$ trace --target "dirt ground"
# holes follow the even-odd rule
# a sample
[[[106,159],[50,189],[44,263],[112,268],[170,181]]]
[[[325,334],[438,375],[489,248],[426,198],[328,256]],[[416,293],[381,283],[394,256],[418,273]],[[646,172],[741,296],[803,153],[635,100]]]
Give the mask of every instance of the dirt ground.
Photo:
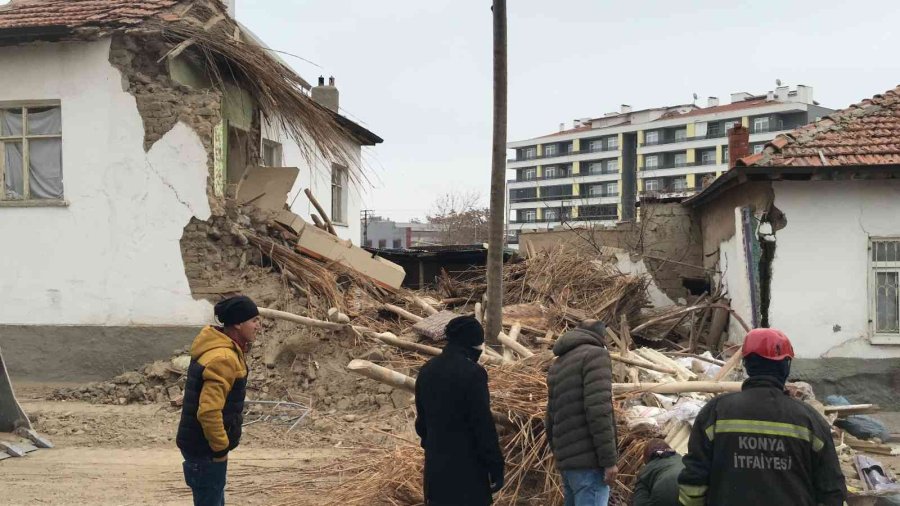
[[[38,431],[48,436],[57,447],[32,453],[24,458],[3,460],[0,465],[3,484],[0,502],[5,505],[51,504],[56,505],[188,505],[192,503],[181,473],[181,457],[173,441],[180,413],[162,404],[124,406],[91,404],[79,401],[55,401],[39,400],[47,385],[17,385],[19,399]],[[366,451],[373,443],[369,434],[371,427],[390,433],[396,425],[396,412],[391,423],[353,418],[349,424],[343,416],[319,415],[288,434],[286,425],[255,423],[246,427],[241,446],[230,455],[227,500],[233,504],[319,504],[320,483],[310,479],[308,486],[301,484],[289,492],[271,490],[272,485],[286,483],[344,459],[366,458]]]

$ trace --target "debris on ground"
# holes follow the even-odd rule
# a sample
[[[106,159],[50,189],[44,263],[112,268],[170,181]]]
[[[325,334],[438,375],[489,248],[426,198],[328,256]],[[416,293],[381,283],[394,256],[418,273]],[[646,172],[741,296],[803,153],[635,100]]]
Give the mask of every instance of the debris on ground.
[[[202,268],[192,283],[214,297],[239,292],[256,299],[265,318],[261,340],[248,355],[250,400],[271,401],[249,409],[245,422],[281,421],[286,428],[301,427],[327,435],[347,427],[367,431],[380,439],[365,462],[340,462],[307,478],[323,483],[333,477],[335,486],[322,493],[333,504],[421,504],[422,451],[410,432],[415,375],[427,359],[441,352],[444,324],[455,316],[473,313],[480,318],[486,285],[484,267],[458,272],[441,271],[436,292],[415,292],[383,286],[346,265],[311,257],[297,249],[297,233],[263,213],[229,205],[227,216],[196,224],[189,247],[222,255],[222,262]],[[628,505],[647,440],[660,437],[684,454],[693,421],[704,404],[716,394],[740,390],[739,349],[724,349],[722,338],[729,318],[750,330],[729,308],[719,289],[671,307],[650,308],[646,276],[627,274],[584,253],[560,248],[510,260],[504,267],[503,326],[497,349],[487,349],[481,360],[488,371],[494,411],[508,465],[507,484],[497,497],[497,504],[562,504],[562,486],[542,427],[547,397],[546,372],[554,357],[549,350],[560,335],[587,318],[605,321],[613,367],[620,475],[612,491],[612,504]],[[57,399],[77,398],[99,403],[162,403],[176,405],[182,394],[188,350],[178,350],[170,360],[156,362],[108,381],[56,392]],[[834,436],[853,493],[868,493],[853,464],[857,452],[894,454],[895,450],[880,440],[859,440],[835,426]],[[809,384],[790,385],[791,394],[813,405],[834,423],[878,408],[870,405],[826,406],[817,402]],[[283,493],[308,481],[300,479],[271,485]],[[368,422],[372,412],[391,416]]]

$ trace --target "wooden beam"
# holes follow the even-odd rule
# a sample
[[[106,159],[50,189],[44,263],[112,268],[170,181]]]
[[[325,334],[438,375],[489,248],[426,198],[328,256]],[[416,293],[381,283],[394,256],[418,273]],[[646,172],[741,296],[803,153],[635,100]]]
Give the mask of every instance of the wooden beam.
[[[265,308],[259,308],[259,312],[260,316],[288,321],[307,326],[332,330],[343,330],[349,326],[344,324],[320,320],[315,319],[281,311]]]
[[[516,341],[512,339],[506,334],[502,332],[498,334],[498,341],[504,346],[509,348],[519,355],[523,358],[527,358],[531,357],[535,354],[527,348]]]
[[[717,394],[724,393],[737,392],[741,390],[742,382],[714,382],[692,381],[685,381],[681,382],[657,383],[615,383],[612,387],[613,394],[617,395],[638,392],[647,392],[663,394],[690,393],[713,393]]]
[[[316,199],[309,188],[305,188],[304,192],[314,207],[317,211],[324,222],[327,231],[333,235],[337,236],[336,231],[328,215]]]
[[[414,323],[418,323],[426,319],[397,306],[389,304],[385,304],[381,307],[385,310],[394,313],[402,318]]]
[[[641,368],[676,376],[677,374],[675,370],[667,367],[647,362],[637,359],[631,357],[627,357],[616,353],[610,353],[610,358],[615,361]]]

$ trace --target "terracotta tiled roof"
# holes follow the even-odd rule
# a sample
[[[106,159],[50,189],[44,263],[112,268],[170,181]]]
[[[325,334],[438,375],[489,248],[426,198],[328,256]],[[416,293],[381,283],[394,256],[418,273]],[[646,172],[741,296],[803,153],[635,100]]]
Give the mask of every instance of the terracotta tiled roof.
[[[584,131],[590,130],[593,128],[589,125],[583,126],[571,129],[561,131],[537,137],[537,139],[556,136],[569,134]]]
[[[135,25],[177,4],[179,0],[13,0],[10,4],[0,7],[0,30],[57,27],[75,28],[86,27],[110,27]]]
[[[735,111],[766,106],[775,103],[764,99],[752,99],[739,102],[711,107],[701,108],[679,115],[667,115],[660,119],[667,119],[689,117]]]
[[[855,166],[900,164],[900,86],[884,93],[833,113],[819,121],[779,136],[765,146],[764,152],[738,160],[737,165],[764,167],[785,167]]]

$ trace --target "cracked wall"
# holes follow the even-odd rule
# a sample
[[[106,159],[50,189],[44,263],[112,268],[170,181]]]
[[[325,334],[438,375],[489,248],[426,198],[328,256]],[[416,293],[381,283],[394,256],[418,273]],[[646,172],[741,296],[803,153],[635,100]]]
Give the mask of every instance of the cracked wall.
[[[13,240],[4,242],[4,253],[0,257],[0,290],[4,295],[0,310],[0,321],[10,325],[200,325],[209,321],[212,309],[208,302],[193,300],[181,256],[180,241],[185,225],[193,218],[208,219],[211,211],[207,195],[209,167],[208,147],[196,130],[176,116],[173,123],[147,150],[144,119],[139,112],[138,99],[123,88],[123,75],[110,63],[111,41],[107,39],[92,42],[42,43],[0,48],[0,101],[60,100],[62,113],[63,176],[68,207],[0,208],[0,235]]]
[[[900,345],[872,345],[869,340],[869,265],[868,242],[870,237],[900,237],[900,180],[791,181],[773,182],[775,202],[787,219],[787,225],[777,232],[777,249],[772,266],[773,271],[769,315],[772,326],[783,329],[791,338],[798,356],[805,358],[834,357],[877,358],[900,357]]]

